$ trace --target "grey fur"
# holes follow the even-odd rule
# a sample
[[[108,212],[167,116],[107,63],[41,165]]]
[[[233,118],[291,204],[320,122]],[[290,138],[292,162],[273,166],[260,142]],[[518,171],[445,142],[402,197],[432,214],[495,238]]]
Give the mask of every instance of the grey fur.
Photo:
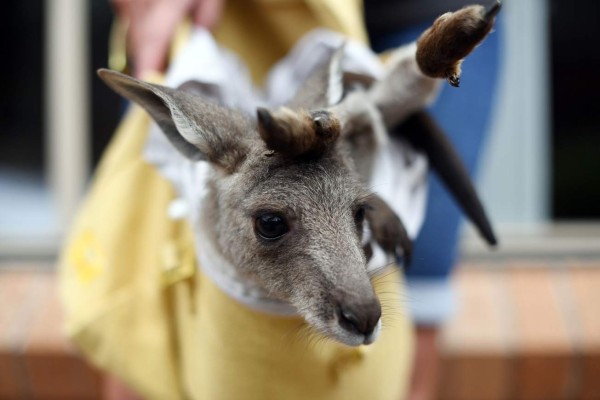
[[[377,134],[384,134],[409,114],[423,107],[435,92],[437,80],[423,74],[416,63],[416,46],[397,50],[385,79],[372,85],[352,85],[345,98],[335,105],[331,104],[332,94],[328,84],[338,85],[343,81],[339,67],[341,52],[334,52],[331,62],[309,79],[307,86],[289,105],[290,109],[260,111],[258,124],[252,117],[223,107],[194,94],[147,83],[107,70],[99,71],[101,78],[117,92],[142,105],[159,124],[173,145],[184,155],[193,160],[207,160],[213,167],[208,183],[208,195],[201,209],[201,230],[206,240],[245,277],[258,283],[274,297],[291,302],[310,325],[327,336],[349,345],[369,344],[375,339],[381,308],[366,271],[366,257],[363,249],[361,211],[368,206],[371,194],[365,188],[370,162],[362,162],[375,145]],[[269,241],[263,239],[255,231],[256,219],[266,213],[276,213],[287,220],[290,231],[279,240]],[[381,222],[382,227],[400,237],[394,241],[407,240],[402,228],[392,229]],[[295,140],[304,133],[311,136],[308,142]],[[278,140],[277,135],[292,135],[289,142]],[[397,250],[393,243],[387,243],[393,252]],[[292,152],[286,146],[298,146]],[[361,168],[357,173],[355,160]]]

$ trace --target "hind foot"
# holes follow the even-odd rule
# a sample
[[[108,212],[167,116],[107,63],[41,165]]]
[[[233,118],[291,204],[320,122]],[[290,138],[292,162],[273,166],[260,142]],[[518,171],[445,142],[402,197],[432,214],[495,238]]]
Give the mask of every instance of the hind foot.
[[[468,6],[456,12],[444,14],[437,19],[430,28],[425,31],[418,40],[416,58],[421,71],[427,76],[446,79],[453,87],[459,87],[462,61],[479,45],[492,29],[494,24],[495,18],[501,7],[501,2],[497,0],[488,7],[478,5]]]

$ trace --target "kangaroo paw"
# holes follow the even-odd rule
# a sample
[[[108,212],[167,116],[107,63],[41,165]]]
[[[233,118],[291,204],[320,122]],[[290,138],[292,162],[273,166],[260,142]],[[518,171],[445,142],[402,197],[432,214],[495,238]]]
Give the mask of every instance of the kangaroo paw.
[[[447,80],[451,86],[455,87],[459,87],[460,85],[460,75],[453,73],[454,74],[450,74],[447,78]]]
[[[493,27],[495,19],[501,7],[501,1],[497,0],[487,7],[478,5],[468,6],[458,11],[440,16],[429,29],[424,32],[418,40],[416,58],[421,71],[427,76],[446,79],[453,87],[459,87],[461,72],[461,65],[464,58],[472,52],[475,47],[481,43]]]
[[[374,239],[387,254],[397,257],[402,256],[405,267],[410,264],[412,253],[412,243],[404,226],[401,220],[385,201],[378,196],[373,195],[368,202],[370,207],[367,210],[365,216],[369,224],[370,229]]]

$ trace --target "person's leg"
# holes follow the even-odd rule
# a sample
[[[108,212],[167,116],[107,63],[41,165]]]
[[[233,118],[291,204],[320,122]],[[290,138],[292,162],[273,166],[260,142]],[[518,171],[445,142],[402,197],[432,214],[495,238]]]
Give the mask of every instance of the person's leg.
[[[482,146],[488,133],[499,68],[499,32],[497,31],[489,36],[484,43],[471,54],[464,62],[460,88],[444,87],[437,102],[431,107],[430,112],[450,137],[470,173],[474,175]],[[425,222],[415,244],[415,261],[408,273],[409,278],[446,278],[451,270],[456,260],[459,223],[461,219],[461,213],[453,200],[437,177],[432,173],[429,180],[430,186]]]
[[[457,258],[458,241],[461,213],[453,200],[435,175],[429,174],[429,193],[424,224],[414,244],[413,261],[407,273],[411,311],[417,327],[417,346],[412,383],[409,395],[409,400],[425,400],[434,398],[438,376],[439,358],[436,344],[439,328],[453,309],[454,299],[449,282],[449,275]],[[450,137],[470,173],[474,175],[482,146],[488,133],[499,70],[500,46],[500,21],[496,22],[497,29],[464,62],[460,88],[444,87],[437,102],[431,107],[430,112]],[[375,51],[382,51],[414,41],[431,23],[426,23],[385,37],[371,38]]]
[[[429,110],[453,143],[472,176],[476,170],[479,154],[488,132],[499,68],[499,48],[500,34],[498,30],[499,20],[496,29],[464,62],[460,89],[445,85],[442,90],[438,99]],[[429,192],[425,222],[415,243],[414,260],[407,274],[409,278],[446,278],[456,259],[456,244],[461,213],[453,200],[435,174],[429,176]],[[426,23],[383,37],[372,38],[373,50],[380,52],[412,42],[431,24]]]
[[[472,176],[479,158],[479,154],[488,131],[499,69],[500,27],[502,22],[498,21],[496,30],[464,62],[460,89],[445,85],[436,103],[431,107],[430,111],[454,144]],[[413,262],[407,273],[409,281],[418,283],[422,280],[444,284],[456,260],[458,235],[461,213],[453,200],[434,173],[429,175],[429,192],[425,222],[415,242]],[[372,38],[374,50],[381,51],[400,46],[415,40],[430,24],[430,22],[383,37]],[[439,310],[422,315],[423,322],[435,323],[436,315],[444,310]]]

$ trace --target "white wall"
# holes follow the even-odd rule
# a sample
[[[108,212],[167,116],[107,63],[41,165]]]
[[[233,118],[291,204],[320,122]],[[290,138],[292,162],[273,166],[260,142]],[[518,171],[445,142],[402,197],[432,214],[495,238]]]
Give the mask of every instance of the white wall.
[[[536,229],[548,222],[550,211],[549,163],[550,159],[549,84],[549,32],[548,28],[549,20],[547,0],[505,0],[503,9],[505,42],[504,67],[491,136],[483,158],[480,176],[480,190],[484,201],[499,231]]]
[[[61,227],[66,227],[77,208],[89,176],[90,159],[89,83],[87,78],[89,74],[88,26],[89,22],[87,1],[77,0],[46,0],[46,58],[45,62],[46,76],[46,96],[45,100],[47,128],[47,162],[48,180],[58,211]]]

